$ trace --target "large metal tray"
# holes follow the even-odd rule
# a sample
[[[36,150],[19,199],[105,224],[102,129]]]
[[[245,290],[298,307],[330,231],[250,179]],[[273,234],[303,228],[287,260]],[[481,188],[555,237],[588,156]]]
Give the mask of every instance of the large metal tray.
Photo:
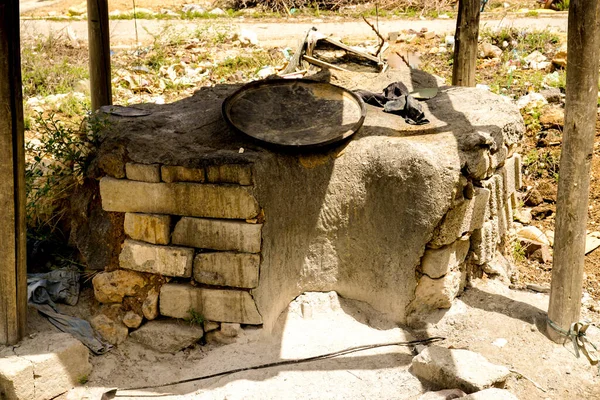
[[[363,102],[357,95],[346,89],[331,84],[302,79],[273,79],[254,82],[247,84],[228,97],[223,103],[222,112],[225,119],[233,128],[260,141],[282,146],[302,147],[321,146],[334,143],[350,137],[362,126],[366,113],[366,108]]]

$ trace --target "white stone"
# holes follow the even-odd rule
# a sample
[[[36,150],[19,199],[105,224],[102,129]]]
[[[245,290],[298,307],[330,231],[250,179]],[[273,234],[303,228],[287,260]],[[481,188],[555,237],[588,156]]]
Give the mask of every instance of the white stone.
[[[155,214],[168,214],[201,217],[235,219],[250,219],[256,217],[260,211],[257,201],[245,188],[239,186],[189,183],[152,183],[103,177],[100,181],[100,192],[102,200],[102,206],[105,211],[120,212],[135,212]]]
[[[471,393],[492,387],[504,384],[510,372],[506,367],[493,364],[480,354],[460,349],[450,349],[434,345],[427,348],[413,359],[412,363],[413,373],[420,378],[442,387],[459,388],[467,393]]]
[[[136,181],[151,182],[160,182],[160,165],[156,164],[146,164],[130,163],[126,163],[126,167],[125,165],[127,179]]]
[[[462,274],[460,270],[456,270],[448,272],[444,277],[437,279],[432,279],[425,275],[421,277],[416,288],[415,293],[414,308],[418,310],[423,309],[429,309],[450,308],[454,299],[460,291],[462,279]]]
[[[92,369],[89,359],[89,351],[82,343],[66,333],[45,333],[29,340],[22,342],[21,346],[14,348],[14,356],[9,357],[9,362],[6,358],[0,359],[0,388],[12,390],[12,394],[8,394],[7,399],[30,400],[47,400],[52,399],[78,385],[80,380],[87,378]],[[8,383],[5,379],[10,376],[15,381]],[[22,361],[26,362],[32,368],[27,368]]]
[[[170,238],[170,231],[171,217],[167,215],[147,214],[137,213],[126,213],[124,220],[124,232],[132,239],[146,242],[154,244],[169,244]]]
[[[252,289],[258,286],[260,256],[256,254],[225,252],[198,253],[194,259],[193,274],[194,280],[200,283],[209,285],[235,287]]]
[[[439,278],[447,274],[450,270],[455,269],[461,264],[463,263],[469,250],[470,243],[469,240],[457,240],[457,241],[447,246],[442,247],[438,249],[428,249],[426,250],[421,262],[421,269],[424,274],[434,279]]]
[[[0,358],[0,393],[2,399],[11,400],[24,400],[35,399],[34,375],[32,363],[25,359],[15,356]]]
[[[243,222],[222,220],[183,217],[177,224],[173,232],[172,239],[172,243],[175,244],[213,250],[236,251],[250,253],[256,253],[260,252],[261,246],[261,234],[262,224],[251,224]]]
[[[126,239],[119,257],[119,263],[121,268],[143,272],[147,272],[166,276],[183,277],[191,277],[193,263],[194,249],[170,246],[160,246]]]
[[[539,243],[550,245],[550,242],[544,233],[538,228],[534,226],[530,225],[531,226],[526,226],[522,228],[517,231],[517,236],[520,238],[530,240]]]

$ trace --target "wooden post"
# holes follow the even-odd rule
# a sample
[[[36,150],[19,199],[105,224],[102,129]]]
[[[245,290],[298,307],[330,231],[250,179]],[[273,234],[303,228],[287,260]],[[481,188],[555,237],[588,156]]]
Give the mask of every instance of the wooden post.
[[[565,118],[559,178],[554,248],[554,257],[548,319],[561,330],[568,331],[571,324],[578,321],[580,316],[583,276],[590,173],[597,116],[599,39],[600,27],[600,0],[572,0],[569,5],[566,103]],[[552,327],[549,322],[547,331],[550,339],[561,343],[566,337]]]
[[[27,307],[25,197],[25,175],[23,107],[20,57],[19,0],[2,0],[0,4],[0,344],[15,344],[24,336],[26,328]]]
[[[108,9],[108,0],[87,0],[88,20],[89,65],[90,79],[91,104],[93,112],[103,105],[111,105],[112,101],[110,51]]]
[[[480,11],[481,4],[479,0],[459,0],[459,4],[457,22],[455,34],[455,43],[453,63],[452,85],[474,87],[477,55],[477,46],[479,29]]]

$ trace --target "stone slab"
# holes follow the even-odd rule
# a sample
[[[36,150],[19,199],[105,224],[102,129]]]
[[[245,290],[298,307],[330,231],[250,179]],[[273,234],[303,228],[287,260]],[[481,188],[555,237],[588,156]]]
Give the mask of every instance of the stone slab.
[[[167,215],[148,214],[138,213],[126,213],[124,220],[124,232],[132,239],[146,242],[154,244],[160,244],[165,245],[169,244],[170,238],[170,234],[171,216]]]
[[[194,259],[193,276],[195,281],[209,285],[234,287],[251,289],[258,286],[260,258],[260,255],[256,254],[225,252],[198,253]]]
[[[246,190],[241,186],[186,183],[155,183],[141,182],[104,177],[100,181],[100,192],[102,200],[102,206],[105,211],[122,212],[133,212],[157,214],[168,214],[215,218],[236,219],[250,219],[256,217],[260,211],[257,200]]]
[[[200,183],[205,182],[206,176],[204,168],[188,168],[180,166],[170,166],[162,165],[161,170],[162,180],[167,183],[180,182],[196,182]]]
[[[35,393],[33,365],[28,360],[15,356],[0,358],[0,395],[3,400],[28,400],[36,398]]]
[[[212,321],[238,323],[244,324],[255,325],[263,324],[262,318],[258,311],[256,304],[249,292],[243,291],[219,289],[201,289],[202,302],[203,306],[203,316],[207,319]]]
[[[122,251],[119,257],[120,267],[124,269],[176,277],[191,277],[193,263],[194,249],[171,246],[159,246],[128,239],[124,242]]]
[[[161,179],[160,174],[160,165],[156,164],[146,164],[130,163],[126,163],[125,169],[127,179],[136,181],[151,182],[160,182]]]
[[[186,284],[167,284],[162,286],[160,296],[160,311],[161,315],[177,318],[190,319],[190,313],[192,309],[203,316],[205,320],[220,322],[226,322],[256,325],[262,324],[262,320],[255,303],[249,292],[239,290],[219,289],[201,288]]]
[[[89,361],[89,351],[83,344],[68,334],[62,333],[45,333],[34,338],[23,342],[20,347],[14,348],[15,356],[31,365],[33,373],[29,379],[29,370],[19,368],[18,377],[26,379],[17,384],[22,394],[26,394],[30,397],[15,397],[20,400],[47,400],[52,399],[78,385],[81,380],[86,379],[93,369]],[[33,391],[31,388],[23,391],[31,383],[33,383]],[[24,365],[17,361],[13,366]],[[3,359],[0,359],[0,365],[4,364]]]
[[[213,183],[233,183],[243,185],[253,185],[252,169],[252,165],[248,164],[226,164],[224,165],[210,165],[206,167],[207,181]]]
[[[243,222],[222,220],[206,219],[183,217],[176,225],[172,235],[172,243],[174,244],[206,249],[252,253],[258,253],[261,249],[261,238],[262,224],[251,224]]]
[[[145,324],[140,328],[130,334],[131,339],[145,346],[162,353],[175,353],[192,345],[202,338],[204,334],[203,327],[191,324],[187,322],[174,320],[159,320],[151,321]]]
[[[202,299],[200,289],[189,284],[170,283],[162,286],[160,292],[159,303],[160,315],[182,319],[189,319],[191,316],[190,311],[193,310],[198,313],[202,313]]]
[[[497,246],[498,240],[495,234],[495,221],[487,221],[481,229],[475,230],[471,236],[470,246],[473,256],[473,260],[476,265],[482,265],[489,262],[493,259]]]
[[[413,373],[419,378],[444,388],[459,388],[468,394],[493,387],[502,386],[511,372],[506,367],[493,364],[480,354],[460,349],[450,349],[434,345],[428,347],[413,359],[412,364]]]
[[[424,274],[433,279],[439,278],[447,274],[450,270],[455,269],[461,264],[463,263],[468,253],[470,244],[469,240],[457,240],[456,242],[438,249],[428,249],[426,250],[421,262],[421,269]]]
[[[430,247],[437,248],[452,243],[457,239],[465,234],[481,228],[485,220],[486,211],[490,194],[488,189],[476,187],[474,197],[470,199],[463,200],[451,209],[447,213],[440,225],[436,230],[436,233],[430,244]]]

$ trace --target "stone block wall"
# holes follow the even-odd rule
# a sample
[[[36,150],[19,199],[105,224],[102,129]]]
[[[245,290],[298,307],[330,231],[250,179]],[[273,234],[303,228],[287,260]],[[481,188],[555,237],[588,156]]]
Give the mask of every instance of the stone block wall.
[[[481,276],[483,271],[491,275],[499,275],[504,281],[508,281],[511,274],[510,263],[500,261],[506,256],[514,209],[519,206],[518,189],[522,186],[521,167],[521,157],[517,152],[489,170],[484,179],[467,182],[464,186],[463,193],[458,194],[458,199],[435,230],[433,238],[428,244],[417,272],[418,280],[414,299],[409,308],[415,314],[433,309],[450,307],[454,298],[461,292],[469,279]]]
[[[152,164],[126,163],[126,180],[106,176],[100,179],[100,194],[104,211],[124,213],[124,231],[126,238],[120,251],[118,271],[100,272],[93,280],[96,299],[103,304],[121,304],[127,296],[138,297],[142,305],[141,310],[128,312],[125,316],[113,316],[110,322],[102,323],[103,319],[95,319],[96,327],[113,343],[122,342],[127,333],[112,335],[105,332],[123,332],[124,327],[137,328],[142,322],[162,316],[189,320],[200,314],[214,328],[212,322],[257,325],[262,324],[262,319],[250,291],[258,286],[261,257],[261,233],[260,208],[249,188],[253,184],[252,165],[226,165],[192,168]],[[118,324],[118,329],[105,327]],[[152,277],[165,279],[159,282]]]

